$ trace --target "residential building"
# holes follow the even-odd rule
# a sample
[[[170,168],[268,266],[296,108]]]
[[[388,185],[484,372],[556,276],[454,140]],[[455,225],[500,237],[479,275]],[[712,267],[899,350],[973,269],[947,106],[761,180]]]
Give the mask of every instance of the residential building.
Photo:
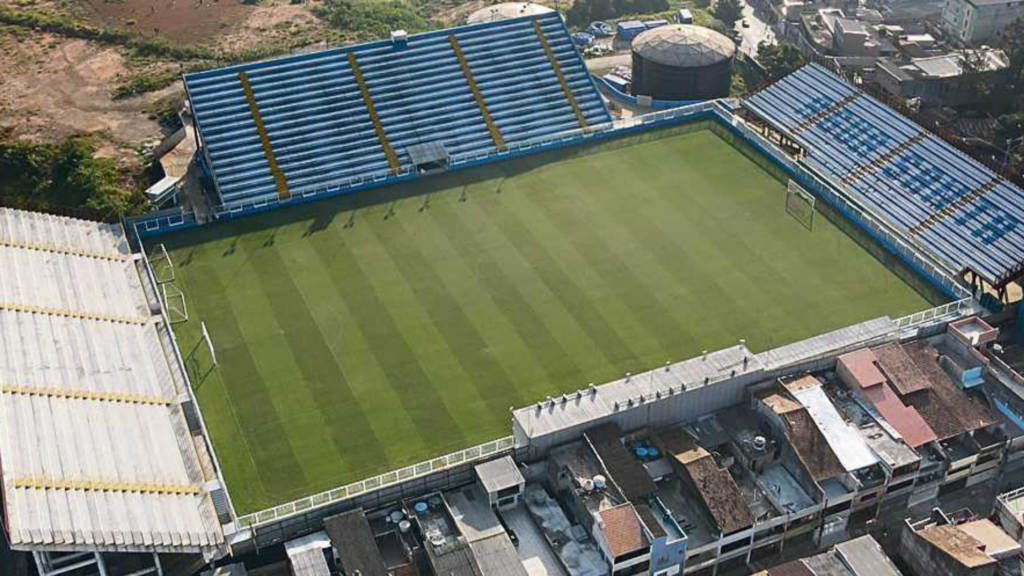
[[[1022,547],[1016,540],[1004,532],[998,525],[987,519],[967,518],[963,520],[946,514],[938,509],[934,509],[931,517],[917,521],[907,520],[900,539],[900,557],[909,566],[915,576],[995,576],[1001,562],[1013,563],[1019,556]]]
[[[979,49],[935,56],[902,58],[883,58],[878,61],[873,79],[876,84],[893,97],[907,101],[918,101],[922,107],[957,106],[971,103],[977,100],[979,93],[976,87],[978,80],[965,72],[965,58],[969,58],[978,63],[982,70],[982,82],[994,83],[1009,66],[1009,57],[1000,49]]]
[[[876,541],[870,536],[862,536],[837,545],[824,553],[788,562],[756,573],[750,576],[902,576],[902,574],[891,561]]]
[[[942,13],[942,26],[949,36],[959,44],[974,45],[994,40],[1002,29],[1012,21],[1024,14],[1024,0],[945,0]]]

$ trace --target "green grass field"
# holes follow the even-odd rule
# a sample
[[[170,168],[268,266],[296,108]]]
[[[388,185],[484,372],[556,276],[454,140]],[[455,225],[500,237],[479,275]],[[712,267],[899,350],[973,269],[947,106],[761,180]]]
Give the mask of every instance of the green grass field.
[[[273,212],[164,238],[189,304],[191,321],[176,326],[184,355],[199,343],[199,319],[207,323],[220,364],[215,370],[200,358],[190,370],[238,513],[247,513],[511,433],[509,410],[559,392],[570,391],[746,340],[757,351],[882,315],[899,316],[928,307],[930,303],[819,213],[811,232],[784,211],[785,186],[708,129],[633,144],[549,154]]]

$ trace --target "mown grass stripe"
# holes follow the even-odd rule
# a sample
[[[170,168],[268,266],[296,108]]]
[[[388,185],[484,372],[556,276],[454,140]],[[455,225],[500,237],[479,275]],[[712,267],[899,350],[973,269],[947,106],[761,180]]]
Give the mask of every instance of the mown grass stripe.
[[[370,475],[376,467],[381,446],[364,413],[360,408],[342,369],[328,346],[315,318],[306,305],[301,292],[276,248],[272,245],[252,251],[250,261],[262,280],[261,284],[267,295],[275,303],[270,310],[281,330],[290,352],[302,373],[302,382],[308,387],[334,444],[339,463],[351,473]]]
[[[514,214],[509,211],[499,212],[498,207],[488,203],[480,203],[491,222],[499,228],[522,258],[536,263],[538,273],[547,287],[559,300],[565,308],[598,346],[606,358],[614,365],[620,366],[634,363],[638,356],[627,342],[622,339],[616,330],[595,307],[588,296],[562,268],[561,263],[550,255],[547,249]]]
[[[546,206],[547,210],[539,208],[536,212],[541,216],[534,219],[535,225],[547,227],[555,242],[572,247],[580,259],[608,286],[614,286],[616,291],[628,293],[631,297],[622,299],[632,319],[646,319],[638,324],[644,332],[652,336],[666,356],[690,338],[686,327],[678,325],[672,312],[660,301],[657,293],[640,278],[633,268],[638,263],[625,260],[618,255],[615,243],[606,241],[609,230],[603,226],[593,226],[594,222],[580,217],[579,211],[586,208],[567,207],[557,201]],[[573,230],[574,234],[564,234],[563,230]]]
[[[271,397],[268,385],[258,368],[236,316],[228,306],[220,309],[215,315],[207,316],[217,327],[216,332],[218,336],[217,353],[219,365],[216,370],[222,374],[223,385],[235,408],[235,416],[247,439],[246,443],[256,464],[258,479],[267,494],[274,499],[308,483],[300,463],[290,444],[284,428],[276,414],[277,408]],[[207,271],[205,281],[211,283],[206,288],[214,294],[226,295],[228,288],[214,271]],[[254,410],[240,409],[241,404],[261,407]]]
[[[583,387],[585,376],[569,354],[554,335],[520,289],[517,280],[511,277],[500,263],[492,259],[475,243],[465,242],[464,238],[473,236],[458,216],[445,218],[443,223],[435,222],[436,227],[443,233],[467,266],[474,270],[476,277],[493,299],[505,317],[514,327],[519,337],[527,346],[541,368],[551,382],[579,382]]]
[[[393,221],[387,231],[388,239],[380,244],[396,263],[398,271],[410,286],[424,286],[417,294],[426,312],[455,355],[456,360],[477,388],[491,415],[500,419],[503,414],[507,414],[508,408],[522,403],[513,381],[505,371],[505,367],[491,355],[490,346],[474,325],[463,306],[448,290],[444,280],[438,272],[438,265],[425,256],[420,248],[421,242],[408,233],[399,221]]]
[[[461,438],[459,426],[442,399],[437,388],[443,383],[434,382],[425,371],[384,303],[371,283],[341,234],[336,234],[338,242],[330,245],[319,241],[313,244],[321,264],[339,286],[349,285],[352,289],[347,295],[354,318],[367,341],[368,348],[384,371],[389,382],[396,391],[407,414],[416,424],[426,445],[441,450]]]

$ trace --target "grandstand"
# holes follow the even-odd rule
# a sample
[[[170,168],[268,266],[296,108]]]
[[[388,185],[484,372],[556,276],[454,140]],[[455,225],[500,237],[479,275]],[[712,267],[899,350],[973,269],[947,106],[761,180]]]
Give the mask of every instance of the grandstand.
[[[221,204],[228,209],[399,176],[418,170],[418,152],[431,149],[433,161],[468,159],[558,133],[611,121],[558,13],[550,13],[408,36],[396,34],[394,39],[185,75],[185,83]]]
[[[103,564],[102,552],[152,553],[159,567],[158,553],[188,554],[209,558],[222,547],[224,539],[211,491],[223,493],[212,461],[182,409],[190,393],[153,285],[142,261],[132,254],[121,226],[0,208],[0,319],[0,469],[2,473],[4,525],[13,548],[36,552],[43,575],[57,566],[50,554],[71,553],[78,565]]]
[[[841,186],[847,195],[881,218],[956,275],[981,280],[998,290],[1024,272],[1024,191],[996,175],[935,136],[814,63],[803,68],[744,100],[744,106],[767,124],[804,148],[807,154],[804,162]]]

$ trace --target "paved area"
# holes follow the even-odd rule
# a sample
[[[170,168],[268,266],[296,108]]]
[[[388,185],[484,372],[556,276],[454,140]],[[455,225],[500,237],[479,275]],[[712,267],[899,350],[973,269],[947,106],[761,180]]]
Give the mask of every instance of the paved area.
[[[770,18],[767,7],[760,4],[753,5],[749,2],[745,2],[743,10],[743,19],[737,23],[736,28],[742,34],[743,38],[740,48],[742,52],[750,56],[756,56],[758,47],[763,40],[773,45],[776,41],[775,35],[769,22]],[[743,27],[743,20],[749,24],[749,27]]]

